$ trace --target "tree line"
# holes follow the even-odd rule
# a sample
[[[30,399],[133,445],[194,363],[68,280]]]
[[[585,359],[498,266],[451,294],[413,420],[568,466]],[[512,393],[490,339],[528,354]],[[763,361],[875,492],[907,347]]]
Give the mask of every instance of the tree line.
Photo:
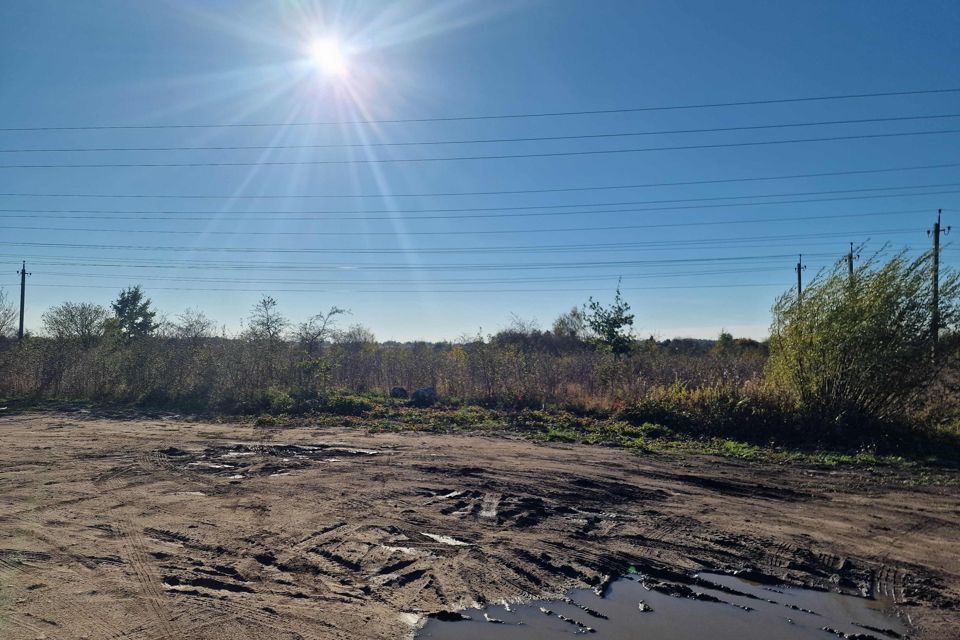
[[[679,415],[701,414],[716,422],[765,412],[769,418],[844,428],[907,420],[956,422],[957,330],[960,319],[960,283],[955,272],[944,269],[940,279],[939,315],[934,314],[930,255],[910,259],[903,253],[883,262],[875,255],[850,273],[842,262],[816,276],[801,293],[787,290],[773,306],[769,342],[738,339],[723,331],[715,341],[662,341],[638,338],[633,329],[634,313],[618,287],[609,305],[593,299],[560,315],[546,331],[517,318],[497,334],[468,336],[451,343],[378,343],[370,330],[358,324],[341,326],[350,312],[335,306],[294,325],[283,315],[276,299],[266,294],[253,306],[240,333],[229,336],[199,310],[191,309],[164,321],[139,285],[122,290],[109,307],[83,302],[65,302],[43,313],[43,332],[18,346],[8,339],[0,353],[0,395],[10,397],[54,397],[166,404],[201,410],[250,412],[323,409],[331,396],[346,393],[384,394],[395,386],[432,386],[447,400],[510,407],[571,406],[609,408],[656,402]],[[11,305],[0,296],[0,332],[12,324]],[[939,334],[942,347],[937,353],[931,348]],[[718,406],[728,407],[728,416],[714,412]]]

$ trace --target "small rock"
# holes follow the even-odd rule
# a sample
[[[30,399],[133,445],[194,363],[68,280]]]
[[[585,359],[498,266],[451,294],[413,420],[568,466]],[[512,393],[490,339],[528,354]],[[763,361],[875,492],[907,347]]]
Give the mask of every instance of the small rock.
[[[638,605],[641,612],[652,612],[653,608],[642,600],[640,600]]]
[[[441,621],[449,622],[471,620],[471,616],[457,612],[444,610],[430,615],[431,617]]]

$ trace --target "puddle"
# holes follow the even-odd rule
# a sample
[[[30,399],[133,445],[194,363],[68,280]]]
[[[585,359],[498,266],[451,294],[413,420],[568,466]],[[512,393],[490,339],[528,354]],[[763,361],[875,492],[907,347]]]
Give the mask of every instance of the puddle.
[[[686,586],[629,576],[613,582],[602,599],[592,590],[574,590],[565,601],[536,601],[522,605],[503,605],[444,614],[430,619],[416,637],[434,640],[544,640],[590,633],[593,637],[614,640],[704,640],[742,640],[746,638],[776,638],[780,640],[827,640],[831,637],[889,640],[905,637],[908,630],[898,618],[883,611],[890,603],[858,597],[790,587],[769,587],[732,576],[702,573],[695,585]]]

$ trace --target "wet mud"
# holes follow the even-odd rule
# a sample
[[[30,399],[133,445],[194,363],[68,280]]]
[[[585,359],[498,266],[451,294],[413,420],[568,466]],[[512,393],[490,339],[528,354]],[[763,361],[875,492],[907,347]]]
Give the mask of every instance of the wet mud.
[[[433,616],[416,637],[422,640],[546,640],[584,634],[606,640],[704,640],[742,640],[746,638],[775,638],[785,640],[804,640],[834,637],[863,640],[900,640],[909,632],[905,623],[896,616],[893,602],[779,585],[775,587],[750,582],[734,576],[711,574],[701,574],[691,581],[696,587],[653,579],[639,575],[626,576],[614,582],[602,594],[592,590],[574,590],[559,600],[500,605]]]
[[[410,638],[429,625],[493,603],[553,600],[576,588],[614,595],[624,588],[644,588],[652,620],[666,619],[671,606],[704,606],[739,617],[742,597],[694,575],[709,570],[783,591],[780,584],[871,598],[896,612],[913,638],[951,638],[960,624],[960,493],[955,486],[914,487],[904,473],[755,464],[706,457],[640,456],[622,450],[569,445],[547,445],[497,438],[198,423],[158,417],[118,420],[72,414],[25,414],[0,417],[0,637],[17,640],[42,638],[159,640],[176,638],[245,639]],[[556,622],[569,630],[581,624],[601,629],[603,606],[616,600],[609,595],[597,604],[582,598],[575,612],[554,604]],[[632,566],[645,584],[616,582]],[[485,611],[511,629],[503,610]],[[878,630],[886,626],[846,616]]]

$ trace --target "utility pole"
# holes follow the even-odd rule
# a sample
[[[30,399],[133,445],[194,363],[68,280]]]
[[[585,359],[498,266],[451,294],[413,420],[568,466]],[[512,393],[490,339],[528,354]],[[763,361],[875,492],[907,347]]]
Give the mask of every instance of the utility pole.
[[[25,265],[25,261],[23,261],[21,270],[17,272],[21,276],[20,291],[20,307],[19,320],[18,343],[22,343],[24,335],[24,322],[25,300],[26,276],[31,275],[26,270]]]
[[[853,242],[850,242],[850,248],[847,256],[848,274],[852,280],[854,273],[854,261],[856,257],[860,257],[854,255],[854,251]]]
[[[932,230],[928,230],[928,235],[932,236],[933,240],[932,259],[932,296],[931,319],[931,333],[933,357],[937,357],[938,351],[940,320],[939,295],[939,273],[940,251],[940,235],[947,235],[952,228],[948,225],[945,230],[941,228],[941,216],[942,210],[938,209],[938,216]]]
[[[802,296],[802,272],[807,268],[803,264],[802,257],[802,253],[798,257],[798,262],[795,268],[797,276],[797,288],[798,294],[797,298],[799,303]]]

